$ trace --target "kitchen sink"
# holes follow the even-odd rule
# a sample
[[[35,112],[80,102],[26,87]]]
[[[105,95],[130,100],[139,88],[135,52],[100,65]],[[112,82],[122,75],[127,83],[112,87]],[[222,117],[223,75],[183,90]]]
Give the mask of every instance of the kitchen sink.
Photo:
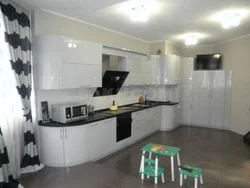
[[[134,104],[133,107],[150,107],[152,105],[146,104]]]

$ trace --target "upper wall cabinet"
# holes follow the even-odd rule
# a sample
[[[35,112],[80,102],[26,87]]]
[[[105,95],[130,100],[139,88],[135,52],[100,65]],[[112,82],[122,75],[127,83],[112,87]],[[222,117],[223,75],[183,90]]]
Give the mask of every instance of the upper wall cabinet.
[[[34,39],[33,51],[34,61],[34,75],[35,85],[37,89],[66,89],[70,88],[91,87],[101,87],[102,83],[102,45],[67,38],[58,36],[35,36]]]
[[[125,86],[138,85],[148,85],[152,84],[151,74],[152,74],[151,66],[150,61],[138,59],[127,57],[123,57],[119,58],[119,70],[122,71],[128,71],[129,73],[129,74],[124,84]]]
[[[181,75],[180,68],[181,58],[177,56],[173,55],[160,56],[152,55],[149,60],[151,64],[152,76],[152,84],[157,85],[159,84],[164,85],[174,85],[179,83]]]
[[[75,40],[67,38],[63,38],[63,62],[70,63],[88,64],[93,65],[101,65],[102,63],[102,45],[88,42],[77,40]]]

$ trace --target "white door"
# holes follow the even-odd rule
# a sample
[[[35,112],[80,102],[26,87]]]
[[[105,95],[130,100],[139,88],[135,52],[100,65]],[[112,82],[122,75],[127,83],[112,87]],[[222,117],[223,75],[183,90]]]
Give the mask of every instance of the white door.
[[[66,89],[71,88],[90,87],[101,87],[102,83],[102,67],[97,65],[91,65],[67,63],[63,63],[63,82],[62,87]]]
[[[63,138],[64,140],[64,135],[63,128],[39,126],[40,141],[39,146],[40,144],[40,155],[42,163],[43,163],[48,166],[55,167],[60,167],[64,166],[64,143]]]
[[[90,161],[89,156],[90,147],[91,142],[89,142],[89,136],[90,138],[89,132],[90,126],[88,125],[79,125],[81,126],[65,127],[64,130],[64,138],[65,158],[65,165],[67,166],[76,165]]]
[[[210,98],[210,90],[211,84],[210,82],[209,71],[194,71],[193,80],[193,92],[192,97],[193,101],[192,108],[192,124],[201,125],[209,125],[209,118]]]
[[[225,99],[226,79],[226,75],[225,71],[219,70],[221,71],[210,71],[211,85],[211,90],[210,99],[211,97],[210,106],[210,125],[213,127],[223,127],[224,125],[224,115]]]
[[[225,101],[225,107],[224,124],[224,128],[226,129],[230,129],[231,125],[231,109],[232,93],[232,71],[226,71],[226,84]]]

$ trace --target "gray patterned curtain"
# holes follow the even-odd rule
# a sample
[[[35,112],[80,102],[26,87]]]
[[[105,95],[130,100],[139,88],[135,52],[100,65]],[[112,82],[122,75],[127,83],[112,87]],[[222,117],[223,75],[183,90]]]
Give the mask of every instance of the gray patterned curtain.
[[[25,121],[24,134],[24,154],[23,159],[21,165],[21,173],[27,173],[36,171],[42,168],[44,166],[40,162],[34,134],[32,119],[31,103],[30,98],[31,97],[32,83],[31,84],[32,77],[31,70],[32,72],[31,63],[31,44],[30,13],[19,6],[15,4],[8,0],[0,0],[1,11],[3,15],[4,22],[6,31],[5,34],[5,42],[9,45],[10,53],[11,60],[10,61],[13,72],[15,75],[17,86],[16,84],[17,91],[22,101],[24,121]]]

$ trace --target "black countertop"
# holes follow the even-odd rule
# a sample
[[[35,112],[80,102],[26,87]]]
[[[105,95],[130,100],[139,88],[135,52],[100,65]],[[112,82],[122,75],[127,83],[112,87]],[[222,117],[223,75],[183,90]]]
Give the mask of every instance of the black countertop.
[[[143,107],[135,107],[134,105],[138,104],[137,103],[121,106],[118,111],[111,111],[108,109],[99,110],[94,113],[96,114],[93,114],[89,115],[87,119],[75,122],[65,124],[52,121],[51,121],[47,123],[42,123],[42,121],[40,121],[37,123],[41,126],[54,127],[63,127],[78,126],[104,120],[118,116],[125,113],[131,113],[155,107],[164,105],[167,106],[171,106],[179,104],[180,103],[173,102],[167,101],[169,102],[153,101],[147,101],[147,106]]]

